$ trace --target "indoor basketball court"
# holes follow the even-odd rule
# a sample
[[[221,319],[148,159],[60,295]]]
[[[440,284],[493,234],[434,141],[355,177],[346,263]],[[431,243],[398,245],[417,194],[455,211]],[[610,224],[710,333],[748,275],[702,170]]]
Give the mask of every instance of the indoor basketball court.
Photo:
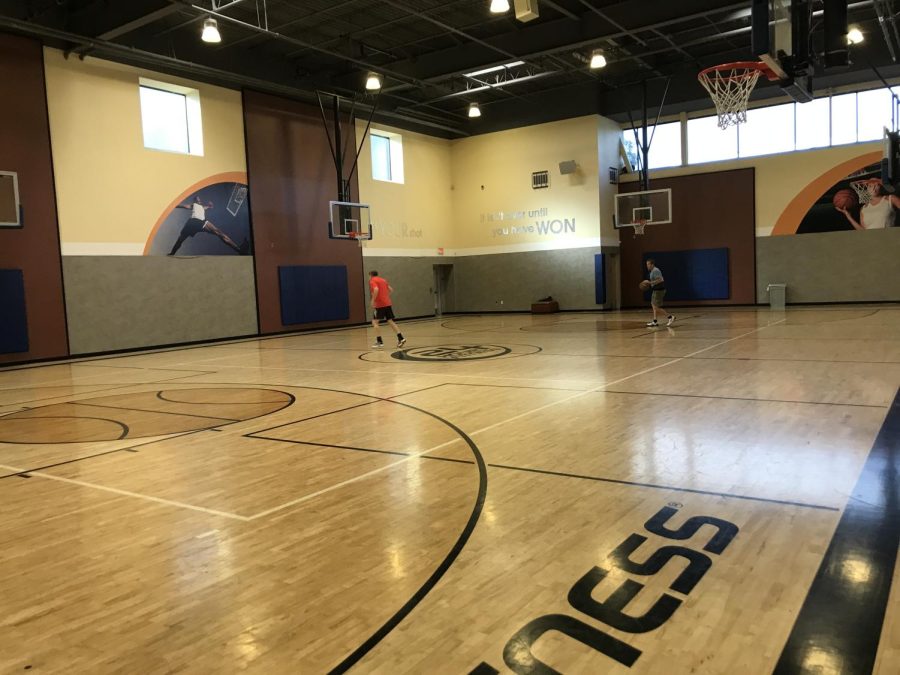
[[[557,673],[889,675],[900,671],[900,292],[896,270],[900,200],[900,37],[890,3],[689,0],[683,6],[579,0],[444,2],[140,2],[127,9],[77,2],[35,3],[26,12],[0,11],[0,92],[19,82],[14,114],[0,128],[0,673]]]

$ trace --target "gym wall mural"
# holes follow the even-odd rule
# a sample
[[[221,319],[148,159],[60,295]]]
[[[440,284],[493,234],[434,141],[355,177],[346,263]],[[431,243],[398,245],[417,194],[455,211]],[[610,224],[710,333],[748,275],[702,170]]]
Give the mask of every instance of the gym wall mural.
[[[149,233],[144,250],[144,255],[193,256],[218,255],[248,255],[252,254],[247,178],[244,172],[230,172],[209,177],[185,190],[167,206]]]
[[[789,204],[779,218],[772,233],[778,235],[855,231],[863,233],[868,230],[881,229],[900,226],[900,195],[888,194],[880,180],[881,168],[881,153],[872,152],[839,164],[821,175],[804,188]]]

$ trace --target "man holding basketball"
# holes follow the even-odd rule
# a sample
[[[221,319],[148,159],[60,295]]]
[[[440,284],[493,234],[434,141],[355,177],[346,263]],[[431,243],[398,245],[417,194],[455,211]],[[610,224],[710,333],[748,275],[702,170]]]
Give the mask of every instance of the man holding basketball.
[[[645,280],[641,284],[642,289],[651,289],[651,304],[653,315],[652,321],[647,323],[647,327],[658,327],[657,314],[663,312],[663,302],[666,291],[664,278],[660,269],[656,267],[653,259],[646,260],[646,266],[649,273],[649,280]],[[674,322],[676,317],[672,314],[668,314],[667,319],[667,326],[671,326]]]
[[[398,341],[398,347],[402,347],[406,341],[394,320],[390,294],[394,290],[385,279],[378,276],[378,272],[374,270],[370,272],[370,283],[371,305],[373,312],[372,324],[375,331],[376,341],[371,347],[378,349],[384,347],[379,328],[380,321],[385,320],[396,334]]]

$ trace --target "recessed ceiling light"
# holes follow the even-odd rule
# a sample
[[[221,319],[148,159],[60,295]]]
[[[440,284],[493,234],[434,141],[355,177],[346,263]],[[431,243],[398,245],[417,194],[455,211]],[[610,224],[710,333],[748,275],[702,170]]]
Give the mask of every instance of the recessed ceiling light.
[[[847,35],[847,40],[849,44],[858,44],[864,41],[864,36],[859,28],[854,27],[850,29]]]
[[[473,102],[469,104],[468,115],[471,118],[476,118],[481,116],[481,112],[478,103]]]
[[[201,40],[208,43],[221,43],[221,36],[219,32],[216,19],[208,18],[204,20],[202,33],[201,36]]]
[[[510,7],[508,0],[491,0],[490,7],[490,13],[500,14],[509,11]]]
[[[597,69],[605,67],[607,65],[607,61],[605,56],[602,50],[598,49],[592,52],[590,63],[590,69]]]
[[[382,85],[382,79],[380,75],[374,72],[369,72],[367,76],[365,88],[370,91],[376,91],[381,89]]]

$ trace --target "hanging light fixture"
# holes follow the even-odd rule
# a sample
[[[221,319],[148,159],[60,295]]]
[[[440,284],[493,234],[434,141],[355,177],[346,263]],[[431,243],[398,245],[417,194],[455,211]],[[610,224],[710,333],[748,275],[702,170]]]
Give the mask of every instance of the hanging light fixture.
[[[369,72],[367,76],[365,87],[367,91],[376,91],[381,89],[382,85],[382,80],[381,76],[377,73],[373,72]]]
[[[858,44],[864,42],[864,36],[860,29],[856,27],[852,27],[848,32],[847,37],[848,44]]]
[[[597,49],[592,52],[590,63],[590,69],[597,69],[605,67],[607,63],[606,57],[601,49]]]
[[[490,7],[490,12],[496,14],[501,14],[509,11],[510,7],[508,0],[491,0]]]
[[[468,113],[469,118],[476,118],[481,116],[481,112],[478,103],[474,102],[469,104]]]
[[[210,17],[204,20],[202,33],[201,36],[202,41],[209,43],[219,43],[222,41],[220,33],[218,29],[217,22],[215,19]]]

